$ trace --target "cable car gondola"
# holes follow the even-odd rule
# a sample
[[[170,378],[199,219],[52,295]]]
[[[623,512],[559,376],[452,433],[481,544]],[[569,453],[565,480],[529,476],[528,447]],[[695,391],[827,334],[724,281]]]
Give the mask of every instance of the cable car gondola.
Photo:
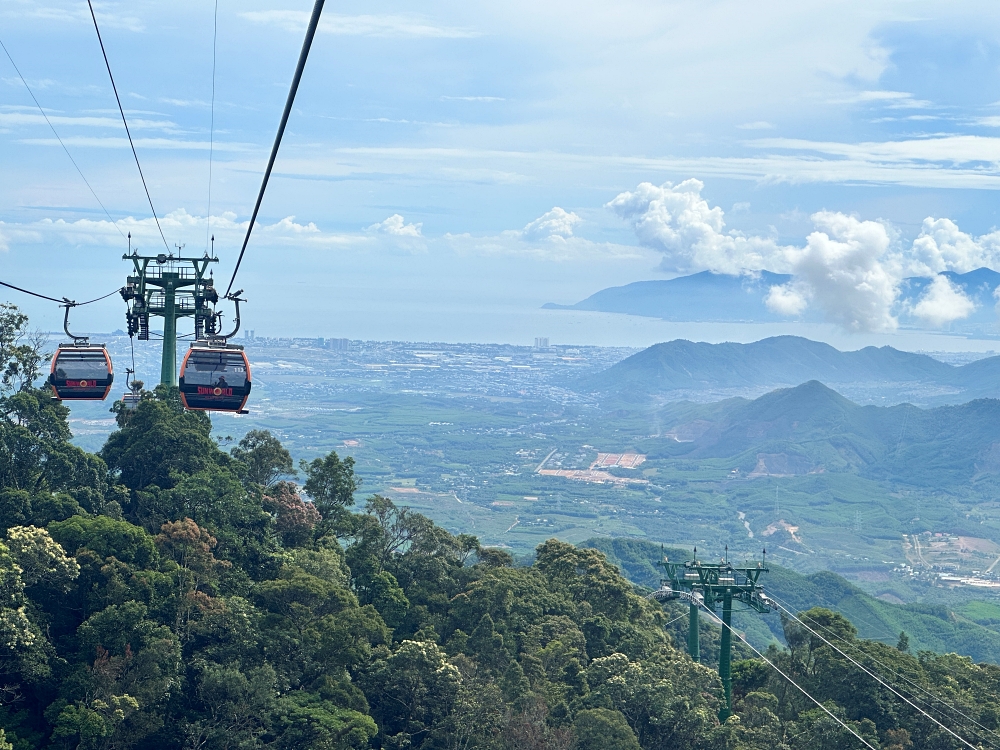
[[[112,361],[104,345],[91,345],[88,337],[73,335],[68,328],[69,309],[76,306],[75,302],[65,300],[64,330],[67,336],[73,339],[73,343],[60,344],[52,360],[48,382],[53,390],[55,397],[60,400],[104,400],[110,392],[114,377]]]
[[[57,398],[61,400],[104,400],[109,394],[113,381],[113,368],[111,360],[104,345],[95,346],[76,344],[60,344],[56,353],[52,359],[51,370],[48,382]]]
[[[245,413],[244,408],[251,389],[251,379],[249,363],[242,346],[208,341],[199,341],[192,344],[182,363],[178,382],[181,398],[185,408],[191,410]]]

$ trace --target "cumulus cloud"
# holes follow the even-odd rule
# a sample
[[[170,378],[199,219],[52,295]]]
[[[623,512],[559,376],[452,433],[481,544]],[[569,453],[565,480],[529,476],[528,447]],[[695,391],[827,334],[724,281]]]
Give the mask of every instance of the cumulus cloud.
[[[132,233],[132,248],[144,252],[163,247],[154,218],[125,217],[114,222],[107,220],[82,219],[73,221],[46,219],[24,224],[8,224],[0,227],[0,233],[9,244],[31,244],[59,241],[74,245],[90,245],[125,244],[124,234]],[[160,216],[160,224],[170,243],[187,243],[192,249],[204,245],[208,227],[216,238],[216,247],[240,245],[250,221],[239,219],[236,213],[226,212],[210,218],[191,214],[182,208]],[[272,224],[257,223],[254,236],[275,244],[304,243],[323,246],[333,246],[364,242],[365,237],[355,234],[346,235],[324,232],[312,222],[297,223],[294,216],[288,216]]]
[[[912,310],[912,314],[934,327],[941,327],[969,316],[975,310],[975,303],[965,295],[962,289],[949,280],[946,276],[938,275],[933,280]]]
[[[523,240],[536,241],[552,239],[557,240],[564,240],[573,236],[575,226],[583,221],[575,212],[568,212],[559,207],[555,207],[540,217],[526,225],[520,234]]]
[[[802,246],[783,246],[773,239],[726,230],[723,210],[702,198],[703,183],[692,178],[676,185],[644,183],[617,196],[605,206],[631,224],[641,244],[661,252],[663,270],[688,273],[706,270],[732,275],[753,274],[763,270],[792,274],[792,282],[770,287],[764,301],[770,311],[794,318],[813,306],[821,310],[827,319],[850,331],[892,330],[898,326],[901,283],[908,276],[936,277],[918,302],[902,310],[932,326],[942,326],[971,315],[976,306],[962,290],[945,277],[936,276],[943,271],[965,273],[984,266],[1000,269],[1000,230],[977,237],[964,233],[949,219],[926,218],[919,235],[909,248],[904,248],[892,226],[880,221],[866,221],[840,213],[821,211],[810,216],[815,228]]]
[[[0,221],[0,252],[5,252],[9,250],[9,244],[3,229],[4,225],[4,222]]]
[[[850,331],[892,330],[899,324],[891,311],[899,295],[900,274],[897,259],[889,252],[892,240],[885,224],[873,221],[863,221],[840,213],[819,212],[810,217],[818,229],[808,236],[805,248],[790,252],[795,288],[799,289],[798,299],[812,299],[821,307],[829,320]],[[788,300],[786,307],[791,310],[793,306]],[[775,300],[782,296],[776,293]]]
[[[422,222],[406,224],[404,217],[398,214],[394,214],[383,221],[369,226],[365,231],[399,237],[408,237],[412,238],[421,237]]]
[[[701,195],[704,184],[697,179],[689,179],[674,186],[670,183],[657,186],[647,182],[641,184],[633,191],[621,193],[605,206],[631,224],[641,243],[663,252],[662,269],[667,271],[688,272],[707,270],[733,275],[763,270],[782,271],[787,269],[787,248],[780,247],[773,239],[746,235],[736,231],[725,231],[724,212],[717,206],[712,208]]]
[[[936,219],[928,217],[923,221],[921,233],[913,243],[912,248],[910,271],[916,275],[929,275],[948,270],[964,273],[983,267],[997,267],[1000,263],[1000,232],[994,232],[975,238],[961,231],[955,223],[948,219]]]
[[[811,295],[808,286],[792,282],[782,285],[771,286],[765,299],[765,303],[768,309],[783,316],[794,317],[802,314],[808,306]]]

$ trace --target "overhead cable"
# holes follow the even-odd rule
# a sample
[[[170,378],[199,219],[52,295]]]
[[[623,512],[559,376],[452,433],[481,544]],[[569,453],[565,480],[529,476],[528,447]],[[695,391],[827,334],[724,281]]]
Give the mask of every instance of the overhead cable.
[[[152,201],[150,195],[130,132],[111,69],[92,4],[91,0],[87,0],[101,49],[117,103],[139,173],[154,219],[166,249],[170,254],[170,248],[166,240]]]
[[[923,694],[922,699],[926,701],[939,703],[955,714],[970,722],[979,729],[1000,740],[1000,734],[993,730],[987,728],[975,719],[920,684],[916,683],[905,674],[888,665],[869,653],[863,653],[866,658],[906,684],[909,689],[915,694]],[[830,637],[857,648],[857,644],[848,640],[836,632],[813,619],[809,618],[814,626],[826,632]],[[943,715],[948,716],[945,711],[932,705],[931,708]],[[779,605],[780,601],[772,594],[768,594],[769,598]],[[994,741],[993,747],[999,747]]]
[[[768,595],[781,610],[807,630],[861,669],[870,676],[940,727],[970,747],[974,747],[921,708],[913,703],[905,696],[900,693],[892,686],[886,683],[881,677],[847,654],[811,628],[799,617],[774,597]],[[872,657],[873,661],[909,683],[913,687],[946,706],[954,712],[971,722],[981,730],[996,737],[1000,737],[997,733],[985,727],[976,720],[932,693],[899,674]],[[833,636],[842,641],[847,641],[842,637],[837,635],[830,630],[814,622],[817,627],[821,627]],[[989,741],[994,748],[998,746],[994,740]],[[941,709],[933,708],[940,713],[945,714]]]
[[[100,301],[120,292],[121,288],[116,289],[100,297],[83,302],[76,302],[66,298],[59,299],[28,290],[2,281],[0,281],[0,285],[32,296],[54,302],[63,305],[68,305],[74,307],[87,305],[96,302]]]
[[[934,717],[876,674],[855,659],[833,644],[806,624],[790,610],[776,602],[777,606],[787,615],[813,635],[887,689],[957,740],[973,750],[978,750],[977,746],[966,740]]]
[[[866,740],[822,703],[810,694],[777,666],[769,660],[742,635],[729,624],[723,621],[710,609],[702,602],[697,602],[700,606],[724,627],[728,628],[731,634],[736,636],[774,670],[820,708],[832,719],[851,734],[870,750],[876,750],[876,748]]]
[[[110,214],[108,210],[98,196],[78,165],[54,127],[47,114],[44,110],[1,39],[0,44],[29,94],[58,141],[95,199],[104,211],[108,218],[116,229],[124,238],[125,235]]]
[[[264,195],[296,94],[321,14],[325,0],[315,0],[314,6],[284,109],[256,202],[242,247],[225,295],[229,295],[240,267]]]
[[[212,82],[210,133],[209,173],[208,178],[208,196],[206,240],[206,252],[209,248],[209,238],[211,234],[211,209],[212,175],[214,144],[214,109],[216,82],[217,34],[218,8],[218,0],[216,0],[214,12],[213,51]]]

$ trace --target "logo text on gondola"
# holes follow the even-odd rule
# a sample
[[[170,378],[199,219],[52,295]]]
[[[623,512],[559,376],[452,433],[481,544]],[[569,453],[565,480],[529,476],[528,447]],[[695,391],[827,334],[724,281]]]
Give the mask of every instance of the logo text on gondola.
[[[233,390],[231,387],[227,388],[215,387],[208,387],[198,386],[198,395],[217,396],[233,396]]]

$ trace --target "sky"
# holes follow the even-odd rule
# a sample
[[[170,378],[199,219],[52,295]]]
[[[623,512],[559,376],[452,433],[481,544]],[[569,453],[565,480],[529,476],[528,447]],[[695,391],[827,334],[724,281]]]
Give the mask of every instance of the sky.
[[[997,202],[1000,174],[1000,18],[986,2],[737,2],[726,0],[637,2],[335,2],[329,0],[238,281],[248,300],[243,323],[261,335],[529,343],[545,335],[554,343],[650,344],[666,336],[714,339],[796,331],[850,348],[874,342],[913,347],[972,313],[972,302],[943,276],[907,311],[900,310],[899,285],[904,277],[1000,266]],[[168,248],[200,256],[214,233],[219,277],[227,283],[249,219],[311,9],[307,0],[219,0],[213,110],[213,2],[95,2],[109,58]],[[88,300],[123,284],[128,232],[142,253],[164,251],[130,151],[84,0],[2,0],[0,37],[87,181],[60,146],[7,57],[0,54],[0,279],[50,295]],[[573,303],[609,286],[700,271],[750,275],[763,269],[792,275],[790,283],[769,289],[766,303],[788,323],[717,331],[602,315],[539,310],[544,302]],[[106,331],[123,326],[124,304],[113,298],[74,312],[79,328]],[[60,312],[54,304],[10,294],[46,330],[59,328]],[[797,322],[810,309],[823,313],[823,327]],[[918,337],[900,326],[904,312],[923,329]]]

